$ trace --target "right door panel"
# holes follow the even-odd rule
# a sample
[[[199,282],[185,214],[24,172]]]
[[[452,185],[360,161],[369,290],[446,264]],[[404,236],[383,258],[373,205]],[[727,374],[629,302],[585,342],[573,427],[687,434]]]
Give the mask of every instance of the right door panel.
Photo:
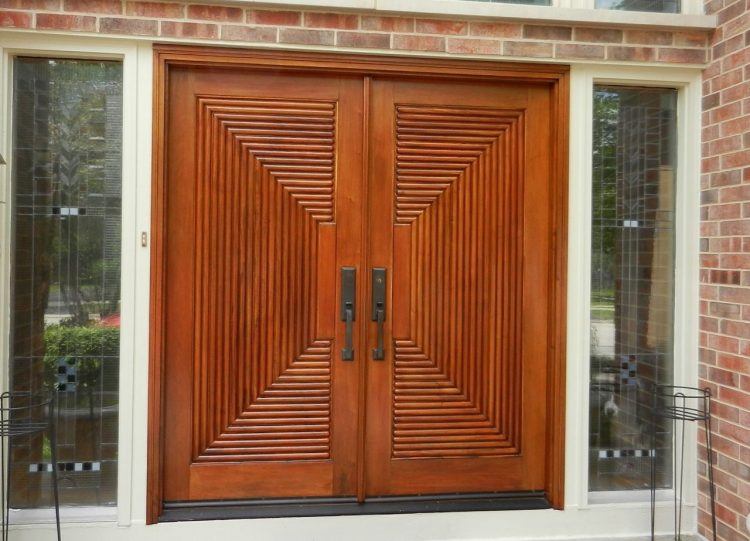
[[[550,129],[551,98],[549,87],[522,83],[496,84],[391,80],[372,81],[369,198],[369,266],[390,268],[385,327],[386,345],[385,360],[367,362],[366,478],[367,496],[544,490],[547,441],[548,328],[551,233],[550,211],[551,142]],[[375,326],[371,324],[369,341],[375,344]]]

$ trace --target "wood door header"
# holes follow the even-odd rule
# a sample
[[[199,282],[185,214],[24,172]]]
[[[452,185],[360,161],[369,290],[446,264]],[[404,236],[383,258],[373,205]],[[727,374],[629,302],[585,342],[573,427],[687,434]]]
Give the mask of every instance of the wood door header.
[[[283,70],[295,70],[376,75],[399,75],[413,77],[434,77],[456,79],[502,79],[521,82],[556,83],[568,76],[570,69],[569,65],[534,63],[524,63],[500,61],[410,57],[406,56],[277,50],[246,49],[222,47],[182,46],[169,44],[154,44],[155,66],[186,66],[208,68],[222,67],[269,68]]]

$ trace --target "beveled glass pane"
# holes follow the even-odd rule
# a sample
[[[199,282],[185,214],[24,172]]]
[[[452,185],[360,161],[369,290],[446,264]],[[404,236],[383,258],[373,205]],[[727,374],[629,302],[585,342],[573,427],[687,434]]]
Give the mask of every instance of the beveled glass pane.
[[[651,390],[655,384],[672,384],[674,303],[674,209],[676,134],[676,90],[666,89],[596,86],[594,93],[592,248],[591,255],[590,412],[589,488],[593,491],[649,488],[651,456],[655,452],[659,487],[671,486],[671,433],[668,423],[653,421],[651,415]],[[653,432],[657,436],[654,446],[651,437]]]
[[[55,394],[57,402],[58,451],[61,505],[112,505],[116,503],[120,313],[122,93],[122,65],[118,62],[32,58],[17,58],[13,66],[13,139],[12,182],[13,194],[12,311],[10,380],[12,390]],[[11,506],[19,508],[51,505],[51,448],[47,435],[14,439],[11,456]]]

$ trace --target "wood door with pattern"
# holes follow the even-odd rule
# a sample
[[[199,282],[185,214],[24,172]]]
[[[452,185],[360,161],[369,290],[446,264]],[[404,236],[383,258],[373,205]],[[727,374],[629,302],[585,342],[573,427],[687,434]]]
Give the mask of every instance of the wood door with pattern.
[[[445,82],[381,79],[372,82],[369,198],[369,266],[387,268],[389,285],[384,328],[386,348],[385,359],[368,363],[366,422],[366,488],[368,496],[545,490],[545,457],[548,450],[547,405],[549,341],[548,332],[551,238],[550,189],[552,148],[549,87],[520,83]],[[376,327],[369,327],[368,343],[375,343]]]
[[[164,497],[166,501],[353,495],[356,491],[355,447],[359,382],[358,364],[340,360],[344,328],[337,317],[339,267],[360,265],[361,247],[363,81],[355,77],[204,68],[171,69],[167,94],[165,281],[164,447],[163,460]],[[359,334],[354,330],[355,351]]]

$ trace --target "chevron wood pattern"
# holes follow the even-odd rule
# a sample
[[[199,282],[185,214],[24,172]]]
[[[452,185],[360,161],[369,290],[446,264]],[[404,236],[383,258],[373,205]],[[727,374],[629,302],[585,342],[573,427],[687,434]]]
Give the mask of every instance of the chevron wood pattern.
[[[560,506],[564,416],[564,235],[567,77],[564,66],[533,67],[347,56],[221,50],[188,52],[164,46],[157,58],[153,211],[150,392],[149,521],[173,508],[164,502],[196,502],[196,513],[203,513],[203,501],[355,497],[360,501],[386,496],[544,491]],[[346,332],[340,317],[340,267],[357,267],[357,322],[353,330],[354,361],[341,359]],[[383,266],[387,271],[384,361],[372,359],[379,328],[370,318],[370,268]]]
[[[518,454],[520,450],[521,408],[521,316],[522,170],[524,116],[521,111],[485,108],[402,105],[396,107],[396,238],[407,238],[408,277],[411,295],[410,336],[394,338],[395,365],[393,387],[392,457],[397,458],[436,458]],[[403,274],[404,269],[395,268],[395,275]]]
[[[196,235],[195,372],[203,376],[194,380],[194,454],[195,462],[329,459],[330,455],[331,417],[331,337],[316,337],[316,288],[321,226],[334,221],[334,173],[336,105],[330,102],[200,97],[197,132],[199,136]]]

